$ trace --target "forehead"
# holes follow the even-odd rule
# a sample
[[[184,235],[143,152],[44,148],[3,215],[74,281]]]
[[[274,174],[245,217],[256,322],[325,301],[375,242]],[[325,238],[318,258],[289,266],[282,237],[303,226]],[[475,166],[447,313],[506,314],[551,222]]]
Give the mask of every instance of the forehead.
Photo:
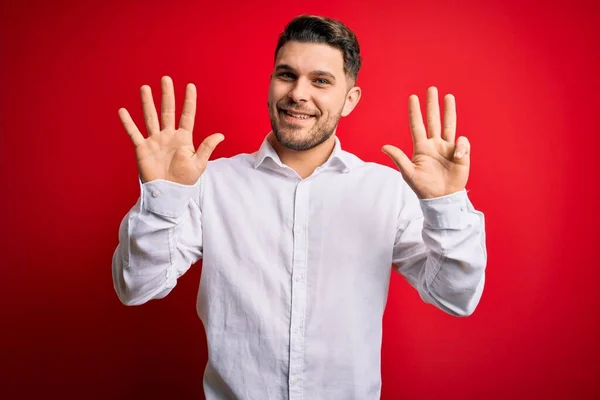
[[[275,66],[282,64],[286,64],[301,73],[307,73],[316,70],[321,70],[330,72],[336,76],[344,74],[343,57],[342,51],[326,44],[318,43],[302,43],[294,41],[290,41],[281,47],[277,55]]]

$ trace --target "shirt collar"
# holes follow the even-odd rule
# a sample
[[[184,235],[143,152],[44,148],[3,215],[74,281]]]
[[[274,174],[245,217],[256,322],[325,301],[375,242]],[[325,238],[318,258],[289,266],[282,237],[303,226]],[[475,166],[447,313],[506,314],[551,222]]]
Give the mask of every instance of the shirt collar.
[[[340,139],[335,135],[335,143],[333,151],[327,161],[319,167],[321,169],[332,168],[345,173],[350,172],[351,169],[357,165],[356,161],[353,156],[342,149]],[[261,146],[255,154],[254,166],[255,170],[265,163],[268,159],[272,160],[275,164],[281,168],[287,168],[281,161],[278,155],[267,139],[268,135],[263,141]]]

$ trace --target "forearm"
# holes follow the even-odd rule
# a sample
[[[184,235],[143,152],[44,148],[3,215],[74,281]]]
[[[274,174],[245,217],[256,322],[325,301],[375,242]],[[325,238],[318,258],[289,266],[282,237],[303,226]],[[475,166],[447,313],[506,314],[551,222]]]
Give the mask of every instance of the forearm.
[[[423,300],[436,306],[447,313],[458,316],[467,316],[472,314],[481,299],[485,278],[485,270],[487,259],[485,244],[485,226],[483,214],[473,208],[465,192],[427,201],[420,201],[423,217],[413,221],[403,233],[406,244],[406,250],[410,255],[404,257],[401,271],[417,289]],[[410,235],[415,236],[411,242]]]
[[[136,204],[122,220],[119,230],[119,243],[113,254],[112,269],[114,288],[121,302],[127,305],[137,305],[145,303],[150,300],[164,297],[175,287],[177,279],[189,268],[191,264],[201,257],[201,241],[200,212],[194,200],[196,188],[189,186],[178,185],[163,181],[161,182],[151,182],[141,185],[141,195]],[[187,242],[196,243],[196,246],[186,246]]]
[[[479,303],[484,286],[486,261],[485,240],[483,214],[478,218],[467,218],[472,221],[459,229],[448,229],[444,230],[428,228],[426,222],[423,231],[423,239],[430,253],[427,264],[431,266],[420,280],[420,291],[426,300],[435,304],[440,308],[451,314],[459,316],[466,316],[471,315]]]

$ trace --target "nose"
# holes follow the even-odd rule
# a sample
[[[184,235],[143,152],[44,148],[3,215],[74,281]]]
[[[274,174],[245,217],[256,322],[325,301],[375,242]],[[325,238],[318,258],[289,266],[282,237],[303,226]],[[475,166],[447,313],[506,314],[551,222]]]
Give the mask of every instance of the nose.
[[[309,97],[309,88],[306,82],[302,79],[297,79],[291,88],[288,95],[293,102],[298,103],[304,102],[308,101]]]

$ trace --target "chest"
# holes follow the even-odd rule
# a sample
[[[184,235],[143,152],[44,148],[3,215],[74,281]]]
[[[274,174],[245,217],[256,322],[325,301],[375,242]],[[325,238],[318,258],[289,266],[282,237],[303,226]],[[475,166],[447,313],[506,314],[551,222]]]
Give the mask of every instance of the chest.
[[[283,251],[291,251],[299,246],[305,246],[308,250],[334,252],[359,252],[368,249],[372,251],[379,246],[389,246],[393,244],[396,219],[399,208],[392,189],[380,183],[376,184],[365,179],[357,179],[346,175],[330,176],[319,176],[303,181],[257,174],[253,179],[235,179],[211,182],[206,188],[203,195],[203,232],[208,241],[212,237],[243,251],[260,252],[279,247]]]

